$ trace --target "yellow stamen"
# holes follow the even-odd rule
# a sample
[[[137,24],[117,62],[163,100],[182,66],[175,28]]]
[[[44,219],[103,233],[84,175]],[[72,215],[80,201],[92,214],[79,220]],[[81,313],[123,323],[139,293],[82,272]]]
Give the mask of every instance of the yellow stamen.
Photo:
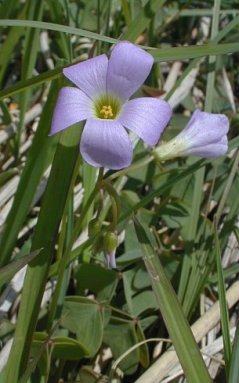
[[[103,105],[99,113],[100,113],[101,116],[102,114],[102,118],[106,119],[111,118],[115,117],[114,116],[112,109],[113,108],[109,105]]]

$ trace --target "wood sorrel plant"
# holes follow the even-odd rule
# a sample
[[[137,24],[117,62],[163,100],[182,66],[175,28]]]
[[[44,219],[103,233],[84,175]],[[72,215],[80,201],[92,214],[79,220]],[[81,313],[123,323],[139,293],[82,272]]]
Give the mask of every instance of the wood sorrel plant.
[[[148,15],[158,11],[163,2],[150,1],[140,10],[121,2],[128,30],[120,42],[103,35],[99,23],[98,34],[55,23],[63,8],[68,6],[67,18],[76,15],[75,9],[69,9],[78,2],[72,1],[68,3],[48,2],[46,17],[53,18],[54,24],[21,20],[27,13],[29,20],[42,14],[34,2],[20,2],[21,12],[15,20],[0,20],[0,25],[14,25],[57,30],[64,33],[57,50],[68,60],[69,66],[54,69],[28,80],[37,57],[36,44],[32,45],[32,29],[27,34],[24,56],[22,82],[0,92],[3,97],[28,89],[21,99],[21,130],[32,84],[39,92],[39,84],[50,79],[59,78],[70,80],[75,86],[64,86],[60,80],[53,84],[34,139],[33,149],[23,161],[25,165],[12,209],[3,231],[1,250],[2,284],[9,280],[17,268],[30,260],[24,284],[12,348],[2,380],[13,383],[56,381],[85,381],[102,378],[93,369],[95,359],[99,360],[104,345],[109,346],[124,375],[123,383],[129,378],[145,380],[143,372],[153,360],[146,345],[148,333],[158,338],[166,334],[165,326],[176,351],[188,382],[209,382],[210,378],[188,323],[193,314],[198,317],[198,299],[205,286],[214,287],[210,273],[213,269],[213,253],[210,224],[212,212],[207,210],[211,197],[216,203],[220,200],[220,213],[233,184],[238,156],[221,158],[228,150],[227,135],[230,122],[224,114],[208,113],[213,110],[206,97],[206,113],[197,109],[203,100],[189,110],[192,116],[184,129],[178,123],[183,110],[177,109],[172,124],[179,131],[172,140],[166,128],[172,116],[170,105],[158,96],[162,90],[145,87],[146,91],[157,96],[132,98],[149,76],[147,84],[159,88],[159,78],[167,76],[151,70],[154,61],[181,60],[236,51],[236,43],[218,44],[238,23],[230,19],[224,30],[213,35],[214,42],[202,46],[143,49],[127,40],[135,41],[140,36],[155,42],[158,38],[147,31]],[[51,163],[51,170],[44,196],[32,214],[37,216],[37,225],[26,238],[30,255],[25,256],[22,236],[17,239],[20,228],[27,219],[35,193],[44,172]],[[102,45],[91,45],[90,59],[71,65],[80,40],[68,40],[65,31],[103,41]],[[223,247],[226,243],[231,226],[236,220],[238,204],[234,192],[233,205],[228,202],[230,214],[219,214],[220,226],[224,232]],[[53,291],[48,303],[41,309],[41,301],[48,280],[53,280]],[[13,248],[21,250],[16,263],[8,264]],[[229,371],[231,355],[229,336],[227,339],[226,365]],[[101,367],[101,373],[113,378],[113,373],[108,364]],[[0,70],[0,78],[10,54],[2,54]],[[171,279],[176,290],[182,284],[178,300],[171,283]],[[49,36],[51,43],[50,55],[55,49],[51,32]],[[6,42],[12,45],[17,28]],[[220,270],[220,254],[217,245],[217,266]],[[202,160],[186,159],[189,155],[200,156]],[[11,339],[11,333],[3,334],[3,341]],[[132,132],[141,138],[136,145]],[[104,19],[111,20],[109,7]],[[108,49],[107,43],[115,43],[114,49]],[[29,105],[39,98],[38,94],[29,101]],[[236,148],[239,142],[233,141],[229,146]],[[109,29],[111,37],[119,34]],[[6,18],[7,1],[3,1]],[[219,16],[218,6],[212,12]],[[35,70],[42,72],[39,62]],[[225,111],[220,105],[215,111]],[[216,162],[203,160],[217,158]],[[219,284],[223,285],[223,272]],[[200,215],[201,202],[204,214]],[[178,162],[176,157],[186,157]],[[127,350],[127,358],[121,358]],[[100,11],[103,3],[98,1]],[[79,199],[84,191],[84,200]],[[198,169],[207,168],[205,173]],[[21,153],[19,146],[15,153]]]

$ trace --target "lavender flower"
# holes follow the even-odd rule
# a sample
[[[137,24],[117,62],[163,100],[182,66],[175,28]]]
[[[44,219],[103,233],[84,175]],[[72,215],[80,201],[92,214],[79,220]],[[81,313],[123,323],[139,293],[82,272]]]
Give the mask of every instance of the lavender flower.
[[[104,255],[105,267],[108,269],[116,269],[117,265],[116,264],[115,254],[116,250],[113,250],[113,251],[109,253],[105,253]]]
[[[229,129],[229,122],[227,116],[220,114],[214,114],[203,112],[196,110],[185,128],[174,138],[168,142],[157,147],[154,151],[155,157],[161,160],[165,160],[180,156],[185,156],[192,155],[207,158],[212,158],[224,155],[227,151],[228,145],[227,133]]]
[[[86,119],[86,123],[81,136],[80,151],[85,161],[96,167],[106,167],[112,169],[120,169],[128,166],[132,160],[132,146],[126,129],[132,130],[149,145],[155,145],[158,141],[172,114],[169,104],[165,101],[146,97],[130,100],[129,99],[147,77],[153,64],[153,56],[131,43],[124,41],[116,45],[109,58],[104,54],[75,65],[63,69],[63,74],[79,88],[65,87],[60,90],[53,117],[50,135],[60,132],[71,125]]]

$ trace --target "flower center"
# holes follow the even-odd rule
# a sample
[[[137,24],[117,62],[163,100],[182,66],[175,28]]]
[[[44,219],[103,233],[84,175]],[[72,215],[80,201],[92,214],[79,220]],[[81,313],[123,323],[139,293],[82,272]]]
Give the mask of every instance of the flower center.
[[[100,111],[101,112],[99,112],[103,119],[114,118],[114,116],[111,105],[103,105]]]
[[[104,94],[94,101],[93,108],[94,114],[96,118],[103,119],[116,119],[121,109],[121,102],[116,96],[109,94]]]

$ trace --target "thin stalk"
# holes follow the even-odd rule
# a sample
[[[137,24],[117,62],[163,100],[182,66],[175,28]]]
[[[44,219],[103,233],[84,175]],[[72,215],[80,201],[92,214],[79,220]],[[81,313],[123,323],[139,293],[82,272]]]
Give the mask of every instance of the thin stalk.
[[[153,156],[149,156],[149,157],[132,165],[127,168],[116,172],[108,177],[107,178],[107,179],[112,180],[114,179],[125,175],[126,176],[130,173],[139,169],[147,165],[154,160],[154,158]]]

